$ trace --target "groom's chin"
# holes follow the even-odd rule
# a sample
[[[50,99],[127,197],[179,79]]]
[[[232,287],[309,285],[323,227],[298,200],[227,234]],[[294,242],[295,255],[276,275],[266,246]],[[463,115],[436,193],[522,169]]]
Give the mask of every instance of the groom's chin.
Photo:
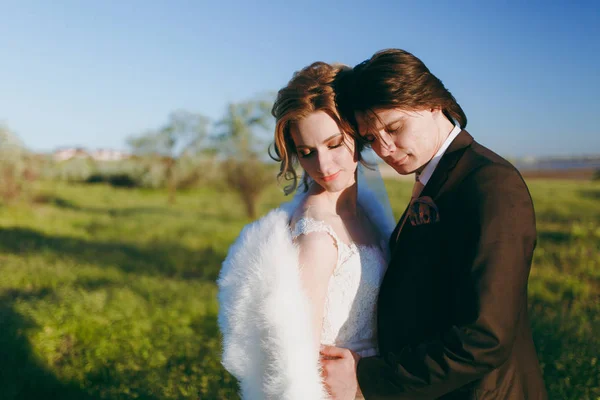
[[[409,175],[414,173],[415,172],[413,168],[410,168],[410,166],[404,165],[399,165],[401,166],[395,165],[390,165],[398,174],[403,175]]]

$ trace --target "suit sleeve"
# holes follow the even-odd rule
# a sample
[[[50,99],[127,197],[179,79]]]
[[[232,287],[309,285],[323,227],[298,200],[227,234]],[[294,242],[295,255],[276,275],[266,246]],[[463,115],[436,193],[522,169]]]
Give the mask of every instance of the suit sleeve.
[[[467,270],[472,289],[458,292],[459,302],[475,302],[477,311],[471,319],[460,325],[455,325],[442,332],[433,340],[405,347],[399,354],[387,354],[385,358],[373,357],[361,359],[356,370],[360,387],[366,399],[428,399],[440,397],[484,376],[504,363],[509,357],[515,337],[521,310],[525,308],[528,276],[536,239],[535,218],[531,198],[525,184],[517,171],[510,167],[497,164],[482,166],[467,176],[457,189],[458,197],[465,200],[471,215],[466,218],[474,233],[469,245],[476,249]]]

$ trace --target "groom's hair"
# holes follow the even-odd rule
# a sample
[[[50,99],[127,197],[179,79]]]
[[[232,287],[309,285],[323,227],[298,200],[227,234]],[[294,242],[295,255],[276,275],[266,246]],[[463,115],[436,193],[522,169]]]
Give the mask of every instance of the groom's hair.
[[[374,111],[398,108],[403,110],[416,111],[432,108],[440,108],[446,117],[451,120],[456,120],[463,129],[467,124],[467,117],[455,98],[437,77],[433,75],[421,60],[409,52],[398,49],[388,49],[377,52],[373,56],[354,67],[350,76],[345,82],[340,109],[348,118],[355,113],[374,116]]]
[[[272,109],[272,114],[276,120],[274,140],[269,149],[269,155],[276,161],[280,162],[280,171],[278,175],[278,181],[282,179],[292,182],[284,188],[284,192],[287,196],[298,188],[298,176],[296,170],[299,161],[297,151],[291,133],[299,121],[313,113],[319,111],[325,112],[335,121],[341,132],[347,139],[354,140],[357,136],[354,125],[342,117],[337,108],[336,89],[337,81],[344,75],[350,73],[351,68],[341,64],[335,64],[331,65],[323,62],[316,62],[296,72],[286,86],[280,89]],[[360,152],[364,146],[363,141],[355,141],[355,150],[360,158]],[[305,173],[303,182],[304,190],[308,188],[308,177]]]

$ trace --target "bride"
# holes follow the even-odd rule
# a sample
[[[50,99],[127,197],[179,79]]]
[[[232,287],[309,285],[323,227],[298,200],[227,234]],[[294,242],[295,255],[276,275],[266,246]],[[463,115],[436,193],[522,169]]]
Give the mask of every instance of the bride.
[[[230,249],[218,279],[219,323],[223,339],[222,362],[226,369],[239,380],[242,399],[327,399],[328,395],[322,383],[319,350],[322,344],[348,348],[360,357],[376,355],[378,351],[376,339],[376,301],[388,260],[387,242],[395,223],[381,182],[379,190],[370,190],[364,175],[375,170],[373,166],[363,165],[362,154],[363,144],[354,140],[354,125],[340,117],[336,107],[336,91],[347,68],[317,62],[295,73],[289,84],[280,90],[272,110],[276,123],[273,158],[280,162],[279,179],[289,181],[284,194],[295,193],[294,199],[244,228]],[[301,180],[294,169],[298,162],[305,173]]]

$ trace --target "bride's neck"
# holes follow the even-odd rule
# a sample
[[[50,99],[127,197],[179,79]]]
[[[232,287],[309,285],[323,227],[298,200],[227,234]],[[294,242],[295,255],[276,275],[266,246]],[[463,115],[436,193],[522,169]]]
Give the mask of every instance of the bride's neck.
[[[338,192],[328,192],[322,189],[320,196],[323,196],[326,200],[327,205],[330,212],[339,216],[342,218],[352,218],[356,217],[358,212],[357,195],[357,185],[356,182],[354,184]]]

